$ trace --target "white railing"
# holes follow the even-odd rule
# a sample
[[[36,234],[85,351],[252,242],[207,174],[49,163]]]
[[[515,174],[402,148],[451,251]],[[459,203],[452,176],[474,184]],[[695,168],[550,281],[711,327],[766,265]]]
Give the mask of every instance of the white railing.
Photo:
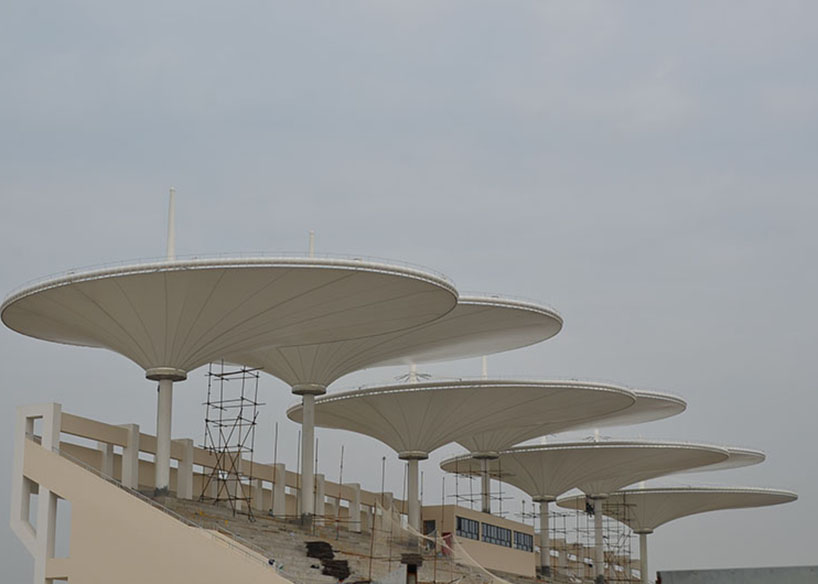
[[[46,282],[76,275],[120,268],[147,266],[159,264],[170,265],[176,264],[180,265],[191,262],[223,261],[233,259],[241,261],[254,259],[275,261],[276,259],[295,260],[299,259],[310,260],[318,260],[368,263],[388,267],[388,266],[408,269],[429,275],[444,281],[454,289],[454,282],[442,272],[414,263],[371,256],[352,254],[309,253],[305,252],[238,252],[234,253],[223,252],[211,254],[196,254],[180,255],[171,260],[166,257],[148,257],[114,261],[74,268],[31,279],[15,288],[5,296],[4,302],[24,290]]]

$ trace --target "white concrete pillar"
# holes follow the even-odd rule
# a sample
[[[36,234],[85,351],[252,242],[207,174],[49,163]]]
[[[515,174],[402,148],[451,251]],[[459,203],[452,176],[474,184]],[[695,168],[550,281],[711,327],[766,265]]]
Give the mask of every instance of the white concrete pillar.
[[[121,481],[124,486],[133,489],[138,489],[139,473],[139,442],[140,434],[139,425],[135,424],[122,425],[127,431],[127,443],[122,452],[122,462]]]
[[[649,584],[648,559],[647,536],[650,532],[639,532],[640,556],[640,578],[642,584]]]
[[[599,497],[593,498],[594,516],[595,548],[594,546],[594,577],[597,579],[604,576],[604,551],[603,528],[603,514],[602,512],[603,498]]]
[[[262,480],[257,478],[252,480],[251,489],[252,507],[254,511],[261,511],[264,509],[263,500],[263,484]]]
[[[489,470],[489,458],[480,458],[481,482],[481,494],[482,504],[481,508],[484,514],[485,513],[491,514],[491,486]]]
[[[194,446],[192,439],[181,439],[176,441],[181,445],[183,453],[177,468],[177,497],[181,499],[187,499],[189,500],[193,498],[193,468]]]
[[[187,375],[185,371],[169,367],[159,367],[146,370],[146,378],[158,382],[156,435],[155,472],[154,486],[156,495],[168,494],[170,471],[171,443],[172,402],[173,382],[186,380]]]
[[[48,559],[54,558],[54,553],[56,537],[56,529],[57,495],[40,484],[38,498],[36,540],[37,551],[35,555],[34,580],[35,584],[50,584],[50,579],[46,579],[46,571]]]
[[[317,473],[315,476],[315,489],[314,500],[315,520],[318,525],[322,525],[326,524],[326,508],[325,499],[326,489],[325,476],[321,473]]]
[[[57,514],[57,495],[41,484],[37,488],[37,521],[36,532],[28,523],[28,507],[26,503],[25,523],[28,527],[24,531],[23,542],[34,557],[34,584],[48,584],[46,577],[46,568],[49,559],[53,558],[56,538]],[[18,418],[18,429],[24,430],[20,447],[25,448],[25,432],[32,433],[34,429],[34,420],[38,418],[42,420],[40,446],[49,451],[59,449],[62,424],[62,405],[55,403],[18,409],[18,417],[23,414],[22,421]],[[27,499],[36,484],[23,477],[23,456],[21,451],[20,461],[20,477],[23,481],[21,486],[29,486],[22,493]],[[16,527],[15,514],[12,510],[12,528]],[[12,488],[16,490],[17,484],[15,479]],[[15,492],[12,496],[12,504],[14,504]],[[15,455],[15,470],[18,462]]]
[[[167,494],[169,486],[170,470],[172,403],[173,380],[164,378],[159,380],[159,385],[157,401],[156,447],[155,460],[155,495]]]
[[[300,512],[303,518],[309,519],[315,512],[313,492],[314,492],[314,405],[315,395],[311,393],[304,393],[303,398],[303,411],[301,441],[301,507]]]
[[[361,488],[359,483],[351,483],[346,486],[352,489],[352,496],[349,502],[349,530],[356,533],[362,533],[361,512]]]
[[[420,516],[419,493],[419,458],[415,457],[407,457],[408,473],[407,478],[408,482],[407,489],[407,515],[409,527],[420,532]]]
[[[544,575],[550,575],[550,561],[551,557],[550,552],[549,517],[549,506],[551,499],[543,499],[538,501],[539,505],[539,519],[540,531],[539,536],[540,558],[540,564],[541,570]]]
[[[391,530],[394,528],[392,515],[393,503],[393,494],[390,492],[384,492],[379,503],[382,508],[382,514],[379,520],[379,530]]]
[[[328,501],[325,505],[325,509],[328,504],[329,509],[326,513],[327,519],[327,523],[334,526],[336,522],[339,518],[340,500],[334,497],[329,497]]]
[[[272,494],[272,512],[275,517],[283,518],[286,514],[286,469],[284,463],[278,463],[274,465],[274,478]]]
[[[97,448],[101,453],[101,459],[100,472],[107,477],[113,477],[114,469],[114,445],[106,442],[97,442]]]

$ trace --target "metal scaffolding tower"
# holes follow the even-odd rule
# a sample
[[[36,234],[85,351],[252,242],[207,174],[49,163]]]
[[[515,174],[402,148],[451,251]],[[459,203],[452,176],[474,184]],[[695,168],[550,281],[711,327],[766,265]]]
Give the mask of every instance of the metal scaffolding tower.
[[[228,369],[223,362],[209,365],[207,375],[208,379],[203,448],[212,454],[213,462],[203,479],[200,500],[212,500],[215,505],[225,501],[234,513],[245,511],[249,518],[253,519],[251,480],[253,476],[253,458],[255,431],[259,406],[264,405],[258,401],[258,383],[260,374],[258,370],[242,367]]]

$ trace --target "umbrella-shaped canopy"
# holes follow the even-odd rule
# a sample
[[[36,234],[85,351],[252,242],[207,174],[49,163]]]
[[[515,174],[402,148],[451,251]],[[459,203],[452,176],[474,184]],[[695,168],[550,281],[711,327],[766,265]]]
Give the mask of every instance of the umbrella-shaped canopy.
[[[593,442],[553,443],[544,445],[517,447],[500,452],[498,458],[490,461],[489,471],[500,480],[520,489],[536,500],[546,501],[551,500],[576,487],[589,495],[601,496],[640,481],[727,460],[728,452],[716,446],[671,442],[633,441],[601,441]],[[471,456],[449,458],[440,465],[447,472],[480,474],[480,461]]]
[[[631,425],[656,421],[664,419],[683,413],[686,408],[686,401],[680,397],[665,393],[641,390],[633,390],[637,398],[636,404],[632,407],[622,411],[616,412],[596,421],[591,425],[585,426],[584,428],[592,427],[597,428]]]
[[[602,504],[603,513],[626,524],[637,533],[650,533],[660,526],[676,519],[695,514],[719,510],[758,507],[774,505],[795,501],[798,497],[795,493],[788,491],[757,488],[727,487],[670,487],[664,488],[629,489],[612,493]],[[585,509],[585,497],[580,496],[560,499],[558,505],[565,508],[578,509]]]
[[[443,277],[417,269],[369,261],[284,257],[280,258],[204,259],[152,262],[72,273],[35,284],[9,296],[0,309],[4,324],[17,332],[49,341],[110,349],[136,362],[147,371],[160,369],[177,370],[179,375],[226,354],[269,346],[329,343],[410,328],[437,319],[455,307],[457,295],[451,283]]]
[[[725,449],[729,455],[727,460],[700,468],[691,469],[683,471],[678,474],[722,470],[727,470],[749,466],[762,463],[767,457],[762,451],[744,448],[727,446]]]
[[[323,396],[315,400],[315,422],[317,426],[349,430],[376,438],[400,453],[414,452],[427,454],[451,442],[468,443],[473,439],[490,451],[504,448],[517,439],[516,428],[542,428],[548,426],[554,431],[570,428],[591,418],[629,407],[635,402],[634,394],[623,388],[575,382],[488,380],[483,379],[403,384],[369,388]],[[301,422],[302,408],[300,404],[289,409],[287,415],[295,421]]]
[[[508,299],[495,296],[468,296],[459,298],[457,306],[443,317],[412,328],[362,338],[346,339],[317,344],[278,345],[232,354],[227,357],[230,361],[259,368],[281,379],[290,385],[311,384],[326,386],[346,374],[373,366],[404,364],[447,360],[486,355],[519,348],[549,339],[561,331],[562,318],[552,309],[531,302]]]

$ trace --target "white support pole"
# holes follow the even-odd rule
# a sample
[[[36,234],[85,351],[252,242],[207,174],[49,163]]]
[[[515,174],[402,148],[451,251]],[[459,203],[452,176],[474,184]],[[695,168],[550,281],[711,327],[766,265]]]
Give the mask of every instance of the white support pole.
[[[642,584],[649,584],[648,569],[648,558],[647,537],[648,533],[639,533],[640,555],[640,578]]]
[[[596,581],[602,577],[604,578],[604,547],[603,534],[603,514],[602,512],[603,498],[593,498],[594,516],[595,545],[594,562],[594,574]]]
[[[325,499],[326,489],[325,475],[322,473],[315,473],[315,500],[314,504],[315,514],[315,521],[317,525],[325,525],[326,507]]]
[[[182,457],[179,461],[177,472],[177,482],[176,489],[178,498],[190,500],[193,499],[193,468],[194,446],[192,439],[181,439],[177,441],[181,445],[183,452]]]
[[[489,459],[485,458],[480,458],[481,482],[482,513],[491,514],[491,482],[489,470]]]
[[[350,521],[349,528],[351,532],[361,533],[362,529],[361,525],[361,488],[359,483],[351,483],[346,485],[352,489],[352,497],[349,502],[349,519]]]
[[[174,228],[175,220],[175,188],[171,187],[169,193],[168,229],[167,238],[167,260],[175,260],[175,226]]]
[[[278,463],[274,465],[274,474],[272,512],[275,517],[283,518],[286,514],[286,469],[284,463]]]
[[[483,356],[482,359],[482,379],[485,379],[484,380],[488,378],[488,369],[487,356]]]
[[[539,503],[539,519],[540,531],[539,535],[540,561],[541,570],[544,575],[550,575],[550,545],[549,522],[549,500],[541,500]]]
[[[315,249],[315,233],[312,229],[309,233],[309,257],[312,258],[314,257]]]
[[[97,448],[101,453],[101,459],[100,472],[107,477],[113,477],[114,469],[114,445],[109,443],[97,441]]]
[[[139,485],[139,448],[140,430],[137,424],[124,425],[128,432],[127,441],[127,445],[123,448],[122,459],[122,463],[121,482],[125,487],[133,489],[138,489]]]
[[[170,468],[172,401],[173,380],[164,378],[159,380],[159,385],[157,401],[156,451],[155,458],[155,495],[166,495],[169,487]]]
[[[303,414],[301,440],[301,508],[300,513],[303,519],[309,522],[315,513],[314,502],[314,405],[315,394],[305,393],[303,397]]]
[[[408,470],[408,478],[407,493],[408,521],[409,527],[419,531],[420,529],[419,489],[419,462],[417,458],[410,458],[407,460]]]

